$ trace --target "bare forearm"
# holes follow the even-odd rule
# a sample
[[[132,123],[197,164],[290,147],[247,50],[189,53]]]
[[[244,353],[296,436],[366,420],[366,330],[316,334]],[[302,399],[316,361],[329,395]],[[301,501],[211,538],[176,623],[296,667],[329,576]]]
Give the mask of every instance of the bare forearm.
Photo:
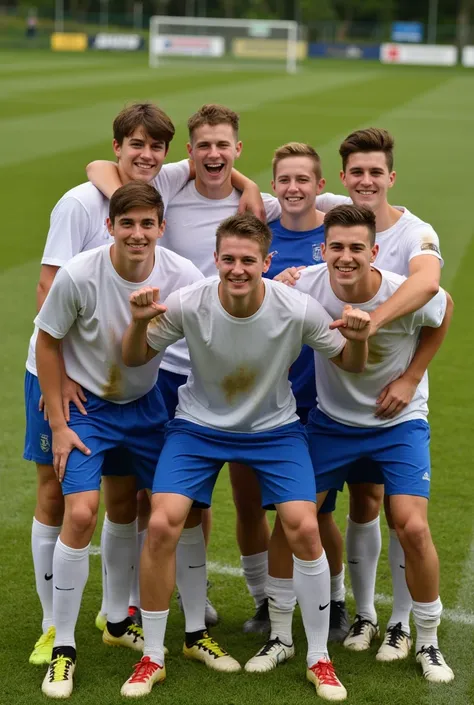
[[[115,191],[123,185],[120,178],[118,169],[116,164],[112,162],[103,160],[99,160],[88,164],[86,168],[87,177],[92,184],[103,193],[109,200]]]
[[[48,412],[50,426],[53,431],[66,425],[66,421],[64,416],[62,400],[62,389],[61,385],[62,377],[62,362],[59,347],[54,347],[41,340],[41,330],[36,349],[36,359],[39,383]]]
[[[452,299],[448,293],[446,312],[441,326],[437,328],[426,327],[422,328],[418,346],[414,356],[409,366],[403,375],[409,377],[419,384],[430,363],[438,351],[442,344],[449,328],[454,307]]]
[[[367,362],[368,350],[368,346],[367,341],[362,341],[347,340],[344,348],[341,354],[341,366],[345,371],[357,373],[363,371]]]
[[[231,182],[233,187],[240,191],[244,191],[245,189],[254,187],[256,191],[260,191],[258,185],[249,178],[245,176],[240,172],[233,167],[231,175]]]
[[[124,364],[130,367],[134,367],[144,365],[150,358],[150,348],[147,342],[147,333],[148,321],[132,321],[125,332],[122,343],[122,356]]]
[[[424,272],[419,272],[408,277],[392,296],[388,299],[371,314],[371,318],[377,329],[387,324],[396,319],[413,312],[423,307],[437,292],[439,288],[434,279],[426,276]]]

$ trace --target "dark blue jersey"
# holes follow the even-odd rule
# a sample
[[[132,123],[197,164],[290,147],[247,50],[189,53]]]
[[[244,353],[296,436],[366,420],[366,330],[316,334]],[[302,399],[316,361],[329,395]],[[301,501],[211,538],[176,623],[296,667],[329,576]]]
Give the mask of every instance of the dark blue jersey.
[[[272,258],[271,266],[265,277],[272,278],[288,267],[305,265],[307,266],[322,263],[321,245],[324,241],[324,226],[322,225],[312,230],[299,232],[286,229],[279,220],[269,224],[273,237],[271,246]],[[310,347],[305,345],[302,349],[301,353],[290,369],[289,378],[292,384],[292,389],[295,396],[298,409],[302,411],[311,409],[315,405],[316,391],[314,360],[314,352]]]

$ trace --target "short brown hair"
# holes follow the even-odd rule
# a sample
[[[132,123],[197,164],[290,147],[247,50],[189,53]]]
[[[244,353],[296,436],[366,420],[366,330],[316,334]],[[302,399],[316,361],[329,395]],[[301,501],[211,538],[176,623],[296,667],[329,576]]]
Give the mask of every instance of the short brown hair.
[[[296,142],[290,142],[276,149],[272,162],[273,177],[275,178],[277,166],[280,161],[289,157],[298,156],[309,157],[313,163],[313,170],[318,181],[321,179],[322,175],[321,161],[317,152],[309,144]]]
[[[371,127],[353,132],[342,142],[339,149],[339,153],[342,158],[342,167],[344,172],[346,170],[347,162],[350,155],[359,152],[383,152],[385,155],[387,166],[390,173],[393,169],[393,160],[394,138],[387,130],[378,128]]]
[[[113,123],[113,136],[120,146],[125,138],[129,137],[137,128],[141,128],[156,141],[164,141],[167,147],[173,138],[175,131],[174,125],[168,116],[157,106],[151,103],[135,103],[125,108],[118,114]]]
[[[221,222],[218,227],[216,233],[216,252],[219,253],[221,241],[226,236],[246,238],[255,242],[259,245],[263,258],[267,257],[272,239],[272,234],[270,228],[251,213],[244,213],[232,216]]]
[[[327,212],[324,218],[325,238],[325,242],[327,242],[327,238],[331,227],[336,226],[346,227],[347,228],[357,226],[367,226],[371,248],[375,244],[376,234],[376,219],[373,211],[365,207],[361,207],[354,205],[340,205]]]
[[[115,191],[109,203],[109,217],[113,224],[115,218],[137,208],[146,208],[156,210],[159,224],[163,223],[164,207],[163,200],[159,192],[153,186],[140,181],[131,181]]]
[[[216,104],[205,104],[195,113],[189,118],[187,124],[191,142],[194,130],[203,125],[207,125],[214,126],[222,124],[228,124],[232,127],[236,139],[238,138],[239,124],[239,115],[230,109],[222,105]]]

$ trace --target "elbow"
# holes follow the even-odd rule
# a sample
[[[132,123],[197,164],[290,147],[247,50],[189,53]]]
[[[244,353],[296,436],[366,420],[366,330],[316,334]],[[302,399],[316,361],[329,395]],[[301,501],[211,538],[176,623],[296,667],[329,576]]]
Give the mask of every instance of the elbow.
[[[440,287],[439,278],[435,278],[431,279],[426,282],[426,286],[425,290],[429,301],[439,292]]]

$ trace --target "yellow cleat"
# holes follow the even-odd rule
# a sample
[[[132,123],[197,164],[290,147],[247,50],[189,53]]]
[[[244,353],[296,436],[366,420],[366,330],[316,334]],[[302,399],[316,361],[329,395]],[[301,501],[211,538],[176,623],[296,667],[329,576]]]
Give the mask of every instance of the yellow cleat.
[[[186,658],[202,662],[209,668],[221,672],[236,672],[241,670],[240,664],[223,649],[218,644],[214,639],[209,636],[205,631],[202,638],[196,640],[192,645],[188,646],[185,643],[183,647],[183,653]]]
[[[110,646],[121,646],[142,652],[144,648],[144,644],[143,629],[134,624],[130,624],[122,636],[116,637],[111,634],[106,626],[103,632],[103,636],[102,638],[104,643]]]
[[[35,665],[45,665],[50,664],[55,637],[55,627],[51,626],[37,641],[29,658],[29,663]]]
[[[106,626],[107,620],[107,615],[99,611],[96,616],[95,623],[96,628],[103,632]]]

